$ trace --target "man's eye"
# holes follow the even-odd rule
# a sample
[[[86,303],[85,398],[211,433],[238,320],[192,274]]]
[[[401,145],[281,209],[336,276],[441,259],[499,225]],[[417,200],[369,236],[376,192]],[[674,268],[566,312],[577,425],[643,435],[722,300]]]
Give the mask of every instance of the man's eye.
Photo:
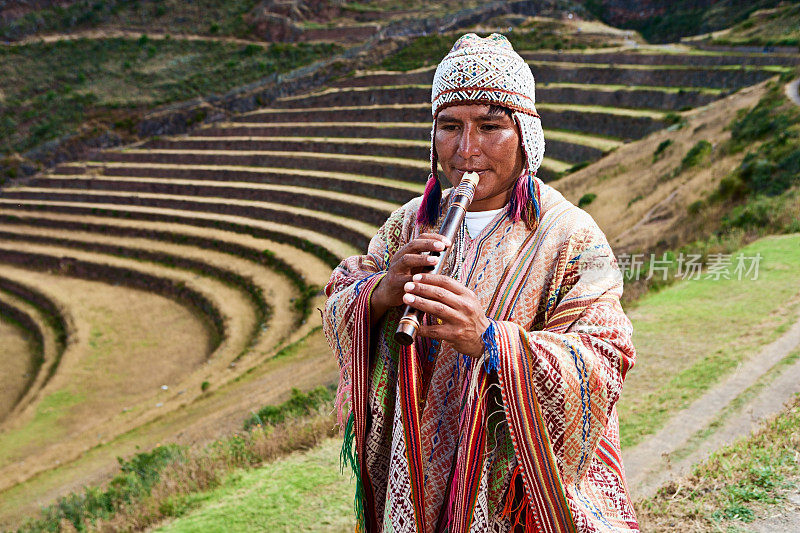
[[[457,126],[453,124],[448,124],[444,125],[441,125],[440,128],[445,131],[455,131],[457,128]]]
[[[482,129],[486,131],[493,131],[497,130],[501,128],[501,126],[496,124],[484,124],[483,126],[482,124]]]

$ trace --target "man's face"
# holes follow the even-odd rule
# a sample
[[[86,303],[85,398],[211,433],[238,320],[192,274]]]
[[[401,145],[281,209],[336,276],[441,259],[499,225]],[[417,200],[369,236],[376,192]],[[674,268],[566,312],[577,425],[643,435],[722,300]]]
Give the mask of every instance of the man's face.
[[[489,114],[489,106],[471,104],[448,107],[439,112],[434,137],[434,145],[442,170],[452,185],[457,186],[466,171],[475,171],[480,175],[480,181],[469,211],[481,211],[501,208],[505,206],[524,165],[524,158],[520,144],[520,137],[516,123],[505,113]]]

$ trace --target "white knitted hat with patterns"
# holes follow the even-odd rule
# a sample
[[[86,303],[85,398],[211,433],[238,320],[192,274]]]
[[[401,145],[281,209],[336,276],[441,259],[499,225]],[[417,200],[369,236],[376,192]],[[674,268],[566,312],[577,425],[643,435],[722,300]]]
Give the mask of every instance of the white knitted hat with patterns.
[[[523,58],[513,50],[511,43],[502,35],[495,33],[484,39],[471,32],[459,38],[450,51],[437,67],[432,86],[432,113],[434,120],[433,131],[439,111],[449,106],[476,103],[502,106],[510,109],[519,129],[528,172],[534,175],[541,163],[544,152],[544,137],[540,119],[535,107],[535,81],[530,68]],[[432,133],[431,162],[434,176],[436,172],[437,160],[433,143],[434,130]]]

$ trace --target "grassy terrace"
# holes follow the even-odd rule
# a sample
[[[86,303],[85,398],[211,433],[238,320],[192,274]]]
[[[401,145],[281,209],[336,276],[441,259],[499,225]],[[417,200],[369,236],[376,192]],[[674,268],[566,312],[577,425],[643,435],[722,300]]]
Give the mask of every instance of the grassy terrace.
[[[83,39],[0,48],[0,69],[4,74],[0,82],[0,154],[26,151],[44,142],[75,131],[82,124],[105,125],[124,137],[129,134],[137,115],[156,106],[221,92],[258,80],[270,74],[284,72],[332,54],[338,50],[337,46],[325,44],[274,44],[267,47],[220,42],[170,39],[152,40],[143,37],[139,39]]]
[[[689,91],[716,96],[720,96],[726,90],[722,89],[707,87],[688,87],[664,86],[626,85],[604,84],[589,84],[558,82],[542,82],[537,84],[537,88],[548,88],[552,89],[563,88],[569,88],[596,91],[635,91],[639,90],[658,91],[672,94]]]
[[[137,28],[141,30],[187,33],[198,35],[217,35],[248,36],[250,29],[243,18],[257,3],[252,0],[199,0],[188,4],[177,0],[157,0],[150,2],[129,2],[121,0],[111,0],[100,3],[89,0],[79,0],[67,6],[57,5],[26,14],[12,22],[0,27],[0,35],[5,39],[18,39],[31,34],[44,34],[56,32],[70,32],[88,29],[100,29]]]
[[[642,117],[656,119],[663,119],[667,113],[661,111],[645,109],[612,108],[601,106],[562,104],[539,103],[536,110],[545,111],[572,111],[588,113],[598,113],[631,117]]]
[[[782,53],[754,53],[704,50],[687,46],[643,46],[577,50],[551,51],[547,50],[531,51],[520,51],[520,55],[527,60],[533,61],[552,60],[562,60],[568,62],[613,63],[660,65],[718,65],[765,64],[786,65],[797,64],[800,60],[794,55]]]
[[[42,204],[53,201],[84,205],[89,211],[104,209],[110,204],[164,208],[180,211],[246,216],[247,220],[258,219],[295,226],[315,228],[311,233],[323,233],[328,238],[341,239],[358,249],[365,247],[369,240],[376,230],[376,225],[322,211],[270,202],[223,198],[184,196],[173,194],[134,192],[89,191],[29,187],[7,193],[4,202],[12,203],[21,200],[30,200]],[[324,243],[325,239],[320,235],[315,241]]]
[[[100,216],[84,216],[56,213],[33,213],[18,209],[0,208],[0,223],[6,228],[21,226],[59,229],[98,234],[145,238],[160,242],[191,245],[228,254],[261,265],[265,265],[289,278],[301,292],[321,286],[329,279],[330,266],[323,260],[289,245],[270,240],[218,229],[196,227],[188,224],[119,219]]]
[[[225,252],[209,250],[208,234],[218,230],[205,230],[201,239],[195,237],[192,244],[205,245],[205,249],[188,246],[189,236],[177,237],[173,234],[171,244],[164,231],[142,234],[143,224],[124,230],[125,221],[111,226],[93,226],[85,217],[73,218],[68,224],[69,217],[42,218],[28,217],[36,220],[32,226],[25,224],[18,210],[0,214],[4,217],[0,223],[0,255],[3,263],[16,262],[31,270],[58,263],[64,257],[69,257],[72,265],[76,266],[79,277],[87,277],[93,281],[61,281],[64,277],[16,270],[2,265],[0,273],[31,279],[39,286],[64,286],[81,291],[85,298],[70,298],[71,306],[91,305],[102,302],[105,294],[125,292],[123,288],[104,290],[97,287],[98,278],[109,285],[116,280],[122,284],[158,292],[159,285],[155,280],[177,280],[184,293],[195,291],[200,299],[207,295],[209,304],[218,309],[224,330],[225,342],[209,361],[212,365],[202,372],[224,369],[239,347],[245,348],[234,360],[248,351],[262,355],[275,347],[276,342],[292,332],[292,322],[291,287],[281,275],[263,268],[263,264],[280,265],[273,256],[258,260],[258,254],[269,252],[251,250],[241,258],[230,255],[231,251],[242,254],[242,249],[230,244],[224,246]],[[114,323],[106,321],[92,332],[91,346],[96,343],[106,349],[118,350],[119,360],[109,362],[117,373],[106,375],[109,386],[115,387],[114,396],[108,386],[93,387],[91,392],[76,396],[67,390],[56,393],[59,409],[54,411],[52,402],[43,401],[39,408],[50,414],[46,417],[37,413],[30,425],[21,426],[0,438],[0,463],[9,479],[23,479],[9,460],[15,461],[31,452],[41,453],[43,458],[57,448],[62,451],[56,456],[67,461],[73,457],[75,448],[86,438],[66,438],[75,428],[75,420],[91,423],[102,435],[119,431],[118,417],[112,415],[121,404],[133,405],[129,417],[144,419],[158,412],[136,403],[149,393],[120,386],[115,379],[118,374],[132,375],[121,369],[121,361],[133,356],[139,364],[146,359],[147,351],[157,345],[148,334],[147,328],[133,320],[125,326],[137,328],[139,335],[129,335],[130,340],[143,341],[143,345],[134,347],[103,336]],[[198,367],[162,346],[158,361],[168,364],[183,361],[180,375],[170,370],[155,372],[155,379],[161,384],[163,379],[174,385],[176,381],[199,392]],[[263,309],[268,303],[253,297],[268,293],[271,302],[285,311],[267,323],[254,322],[252,328],[248,326],[247,299],[252,307]],[[164,305],[173,305],[163,299],[163,306],[152,301],[141,304],[157,312],[176,327],[186,321],[171,315]],[[195,345],[205,337],[186,329],[195,342],[179,341],[177,333],[169,338],[170,347],[184,348],[190,344]],[[105,365],[109,358],[105,350],[102,356],[89,354],[90,366],[76,368],[86,378],[91,378],[91,369],[97,368],[94,359],[100,358]],[[329,266],[323,264],[318,271],[306,270],[310,278],[318,283],[322,278],[321,271],[329,272]],[[115,295],[119,303],[132,305],[137,298]],[[43,419],[59,427],[60,431],[43,431]],[[84,347],[80,342],[70,348],[72,361]],[[294,282],[303,290],[308,288],[296,272]],[[135,305],[131,310],[147,320],[151,313],[142,313]],[[141,376],[130,381],[140,388],[145,382]],[[284,268],[304,254],[294,251],[295,258],[283,263]],[[120,278],[112,272],[121,268],[129,272]],[[120,318],[113,309],[105,309],[113,315],[109,320]],[[80,382],[69,378],[60,373],[72,386]],[[236,295],[237,288],[247,296],[243,299]],[[27,467],[26,477],[38,468]],[[300,294],[299,304],[311,294]],[[182,274],[182,269],[195,271],[192,275]],[[120,334],[128,335],[129,329],[120,328]],[[156,298],[155,294],[143,296],[144,300]],[[142,368],[154,369],[160,365],[146,365]],[[166,270],[155,264],[173,267]],[[86,409],[92,410],[90,417],[86,415]],[[247,281],[242,275],[249,276],[253,281]],[[93,283],[95,287],[85,291]]]
[[[717,71],[740,71],[744,72],[759,71],[764,71],[779,74],[791,70],[789,67],[778,65],[760,65],[754,66],[741,64],[731,65],[705,65],[701,66],[691,65],[666,65],[660,64],[656,65],[613,63],[596,63],[557,61],[528,61],[535,73],[536,66],[544,66],[571,69],[584,69],[597,68],[617,70],[632,70],[645,71],[664,70],[687,71],[702,69],[712,72]]]
[[[506,35],[516,50],[556,49],[561,50],[565,49],[609,46],[609,37],[585,35],[575,31],[563,22],[554,20],[531,19],[517,27],[514,32]],[[435,64],[448,53],[456,39],[468,30],[456,32],[424,36],[413,39],[401,49],[375,66],[376,69],[407,71]]]
[[[67,342],[74,341],[72,328],[67,325],[68,318],[63,309],[59,309],[57,305],[37,288],[0,276],[0,314],[10,326],[23,330],[23,335],[12,335],[8,342],[18,339],[16,347],[10,345],[8,351],[3,351],[1,355],[3,367],[8,369],[1,378],[3,385],[0,395],[0,421],[4,420],[8,415],[25,408],[35,397],[36,393],[44,387],[57,370]]]
[[[352,204],[352,195],[337,192],[304,187],[229,181],[224,182],[185,180],[170,178],[110,177],[99,177],[83,178],[79,176],[49,176],[36,179],[34,186],[22,190],[32,190],[47,187],[56,191],[60,188],[85,189],[90,183],[93,190],[124,191],[159,191],[181,193],[191,196],[200,196],[201,192],[212,197],[226,198],[269,199],[276,202],[283,199],[290,203],[296,198],[308,198],[311,205],[316,201],[323,203],[327,200],[348,205]],[[384,216],[400,206],[396,203],[388,202],[377,199],[370,199],[370,207],[379,212],[376,216]]]
[[[198,369],[216,347],[201,319],[193,316],[181,305],[162,296],[135,290],[136,297],[126,285],[137,285],[136,276],[121,276],[116,279],[123,287],[112,287],[102,273],[118,268],[137,270],[139,266],[129,260],[113,259],[104,255],[49,246],[0,239],[0,253],[5,264],[11,254],[24,256],[23,270],[2,265],[2,275],[44,288],[59,301],[65,301],[66,291],[91,288],[90,292],[70,296],[71,308],[81,328],[86,327],[83,317],[75,314],[86,299],[102,302],[105,295],[119,300],[116,308],[128,301],[131,315],[139,305],[151,305],[153,311],[163,312],[164,319],[187,327],[176,335],[189,334],[181,343],[173,343],[175,338],[157,340],[149,312],[125,326],[117,324],[112,328],[99,326],[86,330],[87,337],[68,347],[68,356],[72,362],[68,369],[60,369],[58,385],[47,389],[47,397],[37,403],[36,412],[40,415],[3,433],[0,443],[0,464],[4,469],[4,478],[9,481],[18,461],[38,451],[46,455],[48,448],[85,425],[87,413],[93,413],[92,420],[98,423],[116,414],[120,405],[150,396],[160,386],[152,382],[175,381]],[[140,280],[153,284],[153,275],[163,274],[166,279],[182,280],[184,294],[195,292],[227,316],[237,316],[239,305],[247,305],[237,291],[223,284],[206,279],[198,281],[195,276],[150,266]],[[56,282],[57,275],[33,272],[37,260],[52,257],[55,264],[63,256],[73,257],[80,267],[98,272],[109,288],[100,289],[105,283],[81,281]],[[225,320],[225,335],[229,340],[215,355],[223,360],[233,356],[242,343],[252,317],[242,313],[236,320]],[[75,350],[88,349],[85,359],[78,357]],[[25,465],[30,473],[46,465]],[[93,383],[96,372],[105,377],[101,383]],[[131,357],[139,363],[133,369],[129,363]],[[127,335],[139,329],[142,336]],[[105,317],[113,322],[118,315]],[[174,361],[184,361],[183,365],[175,365]],[[153,343],[160,348],[152,351]]]
[[[373,112],[376,120],[381,123],[382,111],[398,110],[426,114],[430,117],[430,104],[421,103],[417,104],[389,104],[366,106],[344,106],[291,109],[263,109],[245,113],[234,118],[234,122],[271,122],[272,117],[280,117],[281,122],[284,117],[292,117],[301,122],[312,122],[316,114],[325,116],[335,114],[340,118],[348,112]],[[537,103],[537,110],[546,108],[564,110],[573,110],[587,112],[598,112],[631,116],[642,116],[654,118],[664,117],[665,112],[649,109],[617,109],[600,106]]]
[[[101,166],[88,168],[87,178],[99,176],[93,172],[100,172],[102,176],[164,177],[189,178],[200,181],[204,180],[237,181],[249,183],[271,183],[287,185],[306,183],[311,187],[336,191],[345,189],[341,184],[349,182],[372,186],[361,189],[364,196],[371,196],[370,191],[375,188],[378,194],[385,194],[390,188],[408,194],[416,194],[420,192],[420,185],[405,181],[348,173],[301,169],[254,166],[214,165],[180,165],[165,163],[119,163],[105,163]],[[63,166],[47,177],[63,177],[67,175],[83,174],[84,163]]]
[[[34,307],[27,301],[0,289],[0,338],[3,338],[4,349],[0,354],[0,362],[5,371],[0,376],[0,421],[6,419],[31,388],[46,360],[46,344],[53,345],[53,333]]]
[[[331,268],[337,265],[341,257],[345,257],[359,253],[358,248],[338,238],[322,234],[312,230],[275,221],[255,218],[252,213],[248,215],[226,212],[193,211],[179,204],[172,207],[162,207],[151,201],[149,206],[142,202],[126,205],[123,198],[100,198],[94,202],[16,198],[12,199],[0,198],[0,206],[4,211],[13,210],[22,210],[32,213],[53,213],[101,216],[127,220],[155,221],[184,224],[204,228],[222,229],[239,234],[265,238],[292,245],[302,250],[307,250],[324,260]],[[273,211],[281,213],[280,207],[276,207]],[[115,203],[108,200],[120,200]],[[134,198],[140,195],[130,195]],[[294,214],[289,212],[289,218]]]

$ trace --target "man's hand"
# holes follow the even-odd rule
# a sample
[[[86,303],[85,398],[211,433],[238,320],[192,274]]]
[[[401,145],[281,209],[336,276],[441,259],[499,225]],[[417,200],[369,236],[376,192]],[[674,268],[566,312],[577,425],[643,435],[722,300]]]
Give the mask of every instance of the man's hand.
[[[431,268],[437,263],[437,257],[425,254],[425,252],[441,252],[452,244],[441,235],[432,233],[421,234],[398,250],[392,257],[387,273],[376,286],[371,296],[371,305],[370,318],[371,326],[376,324],[389,308],[402,305],[403,301],[405,283],[409,282],[414,274]]]
[[[424,324],[420,325],[419,335],[436,339],[449,343],[460,353],[475,357],[481,356],[484,348],[482,336],[490,323],[474,292],[459,282],[447,276],[422,273],[413,275],[412,281],[405,283],[403,302],[430,315],[438,320],[438,324],[428,326]]]

